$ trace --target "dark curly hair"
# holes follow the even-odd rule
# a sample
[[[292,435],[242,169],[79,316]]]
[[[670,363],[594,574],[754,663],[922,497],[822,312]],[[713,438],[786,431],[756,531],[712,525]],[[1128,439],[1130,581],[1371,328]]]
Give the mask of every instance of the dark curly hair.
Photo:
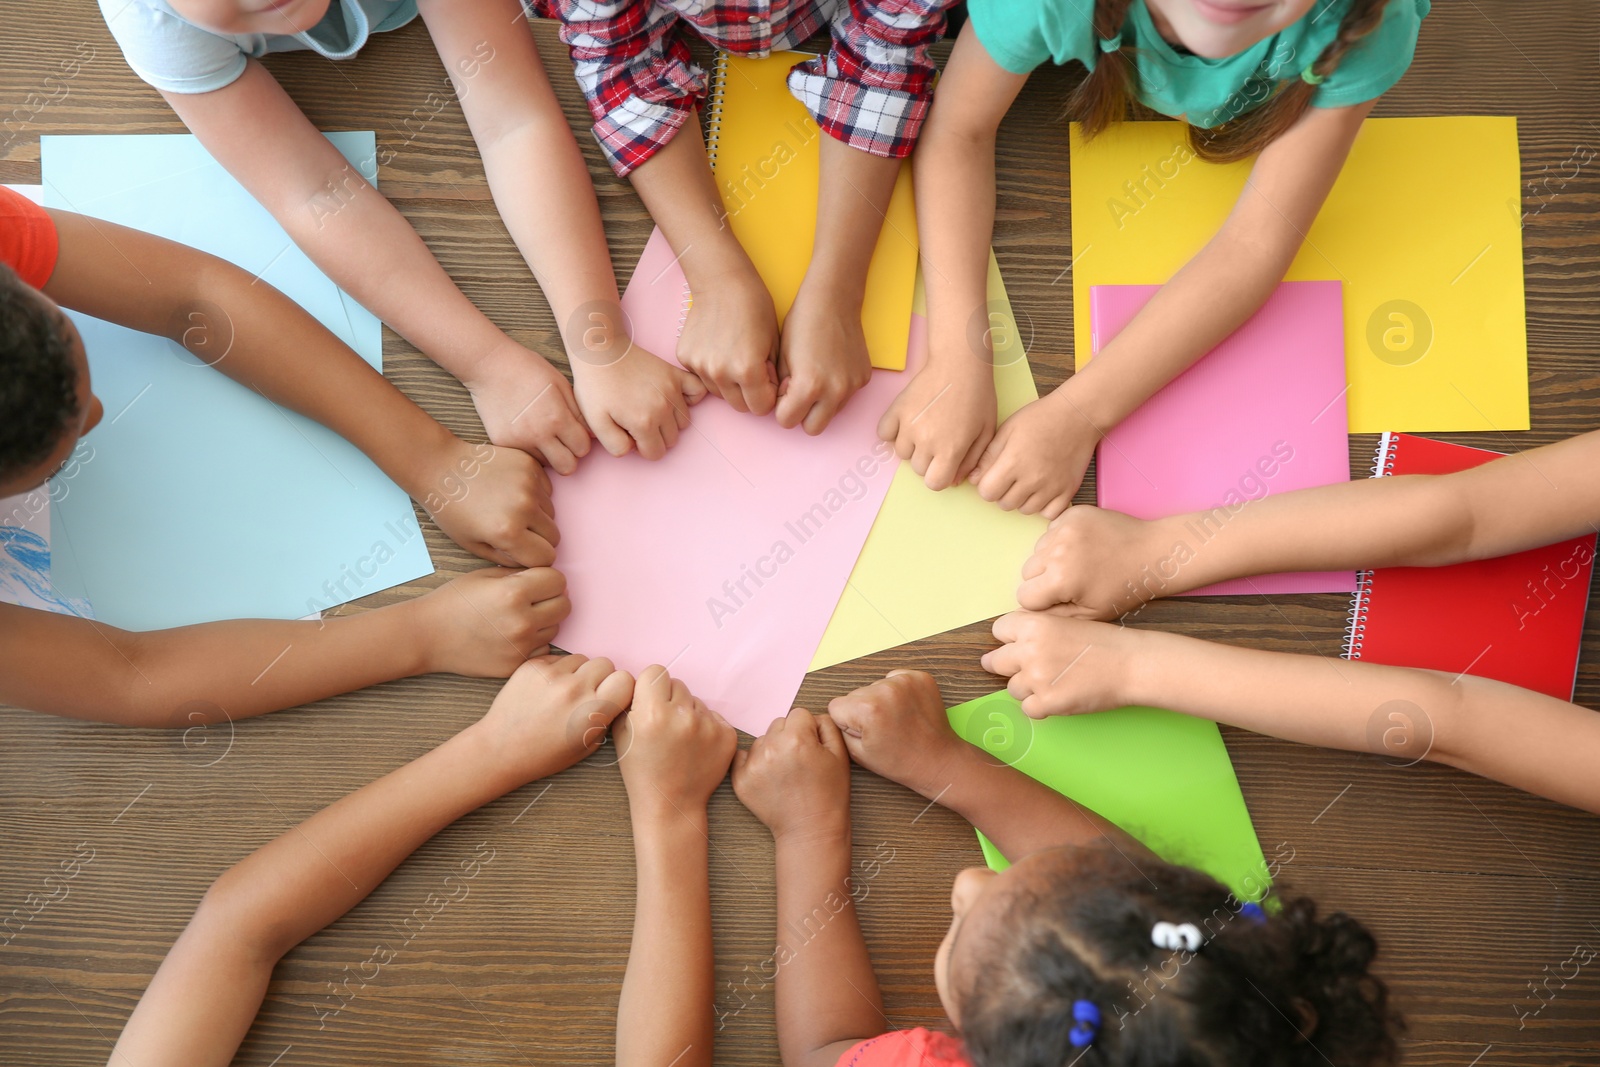
[[[1152,860],[1135,870],[1106,848],[1036,858],[1058,866],[1041,874],[1042,886],[1020,886],[979,946],[984,961],[957,992],[963,1042],[974,1067],[1199,1067],[1382,1067],[1396,1063],[1402,1020],[1389,1006],[1386,985],[1368,970],[1378,947],[1362,924],[1341,912],[1319,918],[1315,903],[1304,897],[1270,903],[1264,918],[1240,915],[1240,904],[1220,883],[1198,871]],[[1193,923],[1205,940],[1196,952],[1162,949],[1152,943],[1152,926],[1159,922]],[[1075,1001],[1091,1000],[1102,1014],[1098,1034],[1086,1050],[1071,1044]]]
[[[60,326],[58,314],[9,268],[0,263],[0,479],[6,479],[46,458],[80,414],[77,370],[72,359],[68,339]]]

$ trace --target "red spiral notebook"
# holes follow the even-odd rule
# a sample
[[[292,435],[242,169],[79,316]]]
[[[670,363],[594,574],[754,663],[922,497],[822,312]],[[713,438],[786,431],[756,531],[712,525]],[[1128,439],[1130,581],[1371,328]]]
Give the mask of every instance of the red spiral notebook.
[[[1596,537],[1591,535],[1498,558],[1433,568],[1387,568],[1361,572],[1352,610],[1345,651],[1346,658],[1493,678],[1569,701],[1572,697],[1596,549]],[[1452,473],[1498,458],[1498,453],[1402,434],[1385,434],[1379,447],[1373,476]]]

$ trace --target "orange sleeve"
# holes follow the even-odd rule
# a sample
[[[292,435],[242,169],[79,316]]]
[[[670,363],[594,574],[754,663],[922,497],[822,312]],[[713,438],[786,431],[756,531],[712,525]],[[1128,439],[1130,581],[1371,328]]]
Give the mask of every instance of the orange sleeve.
[[[45,209],[13,190],[0,186],[0,261],[15,271],[24,282],[35,288],[43,288],[53,273],[58,258],[58,237],[55,224]]]
[[[836,1067],[969,1067],[959,1040],[946,1033],[919,1028],[899,1030],[860,1042],[842,1055]]]

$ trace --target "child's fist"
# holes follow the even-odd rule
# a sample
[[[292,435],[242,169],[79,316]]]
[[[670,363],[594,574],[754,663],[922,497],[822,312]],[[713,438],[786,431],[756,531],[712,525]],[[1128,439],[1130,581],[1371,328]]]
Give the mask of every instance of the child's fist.
[[[797,707],[785,718],[774,720],[765,735],[756,739],[749,749],[736,753],[733,764],[733,787],[740,800],[770,829],[776,839],[796,835],[849,835],[849,754],[834,721]]]
[[[585,758],[603,742],[606,729],[632,698],[634,681],[627,672],[616,670],[609,659],[572,655],[539,657],[519,667],[495,699],[480,724],[490,741],[490,751],[524,782],[553,774]]]
[[[984,669],[1010,679],[1006,689],[1019,701],[1023,712],[1033,718],[1099,711],[1129,703],[1123,696],[1129,673],[1129,643],[1148,636],[1137,630],[1071,617],[1068,609],[1058,607],[1046,612],[1016,611],[1000,617],[993,625],[993,635],[1003,644],[981,658]]]
[[[434,472],[426,491],[415,495],[439,527],[453,541],[476,555],[506,567],[543,567],[553,563],[559,538],[551,498],[551,483],[545,470],[528,452],[485,444],[471,445],[459,442],[440,456],[440,468]]]
[[[1040,538],[1022,570],[1023,581],[1018,591],[1018,603],[1027,610],[1042,611],[1060,605],[1078,617],[1112,620],[1157,596],[1188,589],[1157,576],[1152,588],[1147,570],[1163,558],[1160,524],[1089,505],[1077,505],[1065,510]],[[1171,549],[1172,541],[1167,539],[1164,547]]]
[[[664,667],[652,665],[640,673],[635,684],[631,709],[615,721],[612,730],[622,774],[635,815],[663,808],[662,813],[703,811],[711,795],[724,778],[738,745],[735,730],[689,691],[683,682],[672,678]]]
[[[423,645],[423,661],[426,671],[452,673],[474,677],[507,677],[529,658],[544,655],[560,624],[570,612],[563,575],[552,568],[511,569],[490,566],[469,572],[409,603],[423,616],[417,632]]]
[[[924,671],[899,670],[890,673],[886,678],[829,702],[828,715],[840,730],[851,757],[863,767],[931,798],[940,794],[951,782],[951,764],[967,747],[951,728],[936,680]]]

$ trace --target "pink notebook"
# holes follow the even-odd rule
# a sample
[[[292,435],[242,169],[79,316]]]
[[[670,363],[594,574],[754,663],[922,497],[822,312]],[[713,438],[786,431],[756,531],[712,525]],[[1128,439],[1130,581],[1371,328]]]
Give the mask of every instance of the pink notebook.
[[[1103,439],[1097,454],[1097,501],[1103,507],[1148,519],[1214,508],[1208,521],[1185,531],[1183,541],[1195,555],[1234,516],[1265,495],[1349,480],[1343,316],[1340,283],[1327,281],[1282,282],[1264,306],[1217,347],[1148,400]],[[1190,595],[1355,591],[1355,572],[1339,571],[1268,575],[1229,581],[1194,590]],[[1091,288],[1092,339],[1096,353],[1121,331],[1160,286],[1111,285]],[[1181,566],[1181,552],[1150,563],[1158,584],[1162,570]]]
[[[560,648],[593,656],[606,655],[631,672],[659,662],[738,728],[754,735],[788,712],[889,487],[898,461],[876,434],[876,424],[905,381],[902,373],[878,371],[819,438],[780,428],[773,418],[736,413],[721,400],[708,398],[692,410],[692,425],[662,460],[652,463],[633,453],[617,459],[596,448],[571,477],[555,479],[555,503],[562,536],[557,565],[565,574],[573,608],[556,641]],[[671,361],[687,305],[686,280],[659,230],[647,244],[622,301],[637,343]]]

